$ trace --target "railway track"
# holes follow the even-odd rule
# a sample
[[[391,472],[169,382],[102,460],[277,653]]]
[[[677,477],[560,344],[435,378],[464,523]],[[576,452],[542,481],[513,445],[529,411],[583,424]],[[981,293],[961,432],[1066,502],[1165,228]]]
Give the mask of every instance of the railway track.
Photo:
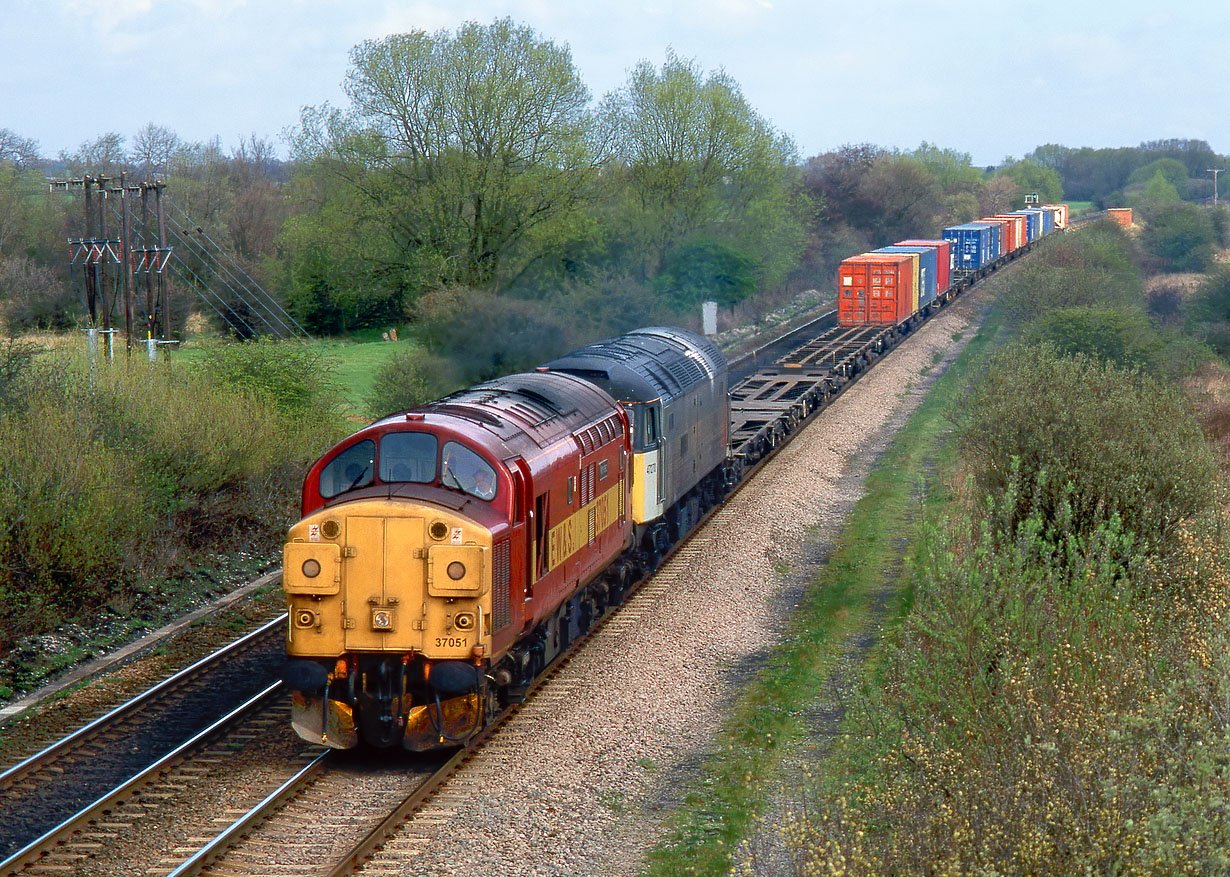
[[[135,777],[146,776],[150,768],[182,749],[184,742],[213,728],[219,715],[231,712],[236,706],[271,684],[282,648],[284,616],[265,625],[175,675],[0,774],[0,873],[39,858],[51,838],[73,833],[71,827],[101,801],[113,801],[124,795]]]

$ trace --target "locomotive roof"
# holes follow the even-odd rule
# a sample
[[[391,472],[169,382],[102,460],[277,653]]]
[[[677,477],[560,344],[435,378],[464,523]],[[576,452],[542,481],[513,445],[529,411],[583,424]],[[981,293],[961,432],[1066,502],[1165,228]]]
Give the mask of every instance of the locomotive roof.
[[[653,327],[638,330],[579,349],[547,363],[545,368],[578,376],[598,384],[621,401],[644,402],[660,399],[666,403],[727,373],[727,363],[718,348],[709,340],[687,330],[663,327]]]
[[[375,426],[404,422],[408,413],[422,414],[426,422],[450,421],[472,435],[485,433],[497,437],[514,453],[525,453],[523,444],[526,439],[542,449],[564,438],[615,412],[614,401],[600,388],[570,375],[537,372],[515,374],[495,379],[454,393],[441,399],[379,421]]]

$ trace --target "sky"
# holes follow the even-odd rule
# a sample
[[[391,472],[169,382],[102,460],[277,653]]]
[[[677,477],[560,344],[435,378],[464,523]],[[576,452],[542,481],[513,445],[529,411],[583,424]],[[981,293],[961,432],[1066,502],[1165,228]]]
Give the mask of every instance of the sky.
[[[1229,154],[1230,4],[1185,0],[1061,0],[944,2],[912,0],[677,0],[416,0],[0,0],[0,127],[35,141],[49,159],[112,131],[131,139],[148,122],[168,128],[189,142],[219,141],[227,152],[251,136],[271,141],[285,155],[285,138],[306,106],[348,104],[342,88],[352,47],[370,39],[417,29],[432,32],[506,16],[571,49],[574,63],[596,100],[623,85],[631,68],[643,59],[660,66],[669,50],[707,70],[723,69],[739,83],[748,102],[778,130],[793,138],[802,159],[854,142],[911,150],[924,141],[970,154],[975,165],[993,165],[1047,143],[1099,147],[1130,146],[1162,137],[1204,139],[1220,154]]]

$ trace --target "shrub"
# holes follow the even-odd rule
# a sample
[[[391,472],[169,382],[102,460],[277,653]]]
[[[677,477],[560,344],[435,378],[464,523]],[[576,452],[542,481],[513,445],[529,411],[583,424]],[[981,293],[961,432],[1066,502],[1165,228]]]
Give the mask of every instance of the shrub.
[[[1143,278],[1131,240],[1112,223],[1100,223],[1057,239],[1046,240],[1034,258],[1013,271],[1000,297],[1001,305],[1013,323],[1022,324],[1060,308],[1085,307],[1139,308],[1143,298]]]
[[[675,307],[697,306],[701,301],[714,300],[722,307],[729,307],[753,294],[758,284],[757,263],[751,256],[728,244],[712,240],[698,240],[680,246],[666,255],[654,285]]]
[[[575,347],[647,326],[687,324],[687,317],[670,307],[649,287],[623,275],[601,275],[585,280],[575,280],[564,284],[544,297],[544,301],[553,312],[564,315],[569,329],[568,347]],[[699,307],[690,314],[694,322],[699,319]]]
[[[1041,314],[1022,332],[1022,342],[1031,345],[1048,344],[1062,355],[1086,354],[1127,368],[1144,367],[1151,364],[1163,345],[1142,311],[1125,308],[1119,309],[1093,306],[1056,308]]]
[[[367,409],[370,416],[376,418],[417,406],[453,391],[461,385],[457,367],[450,361],[418,348],[413,348],[395,354],[377,373],[372,390],[367,400]]]
[[[470,384],[518,371],[530,369],[567,350],[573,336],[565,315],[543,302],[496,295],[462,287],[453,287],[425,295],[418,304],[423,335],[433,353],[446,357],[456,364],[463,383]]]
[[[72,290],[62,276],[28,259],[0,259],[0,313],[9,331],[26,330],[61,330],[71,328],[77,323],[74,317],[80,309]]]
[[[1177,204],[1151,212],[1141,236],[1141,244],[1160,270],[1168,272],[1203,272],[1212,264],[1214,245],[1217,235],[1208,212],[1192,204]]]
[[[197,373],[170,366],[153,367],[136,357],[125,367],[93,369],[84,357],[47,352],[32,360],[15,386],[15,402],[0,409],[0,547],[11,560],[0,567],[0,648],[7,648],[18,636],[41,632],[61,619],[108,608],[128,619],[136,601],[148,612],[173,595],[172,583],[200,551],[273,553],[294,510],[298,489],[296,472],[336,435],[333,425],[288,415],[252,393],[229,390]]]
[[[335,378],[336,362],[310,344],[299,341],[279,341],[263,338],[256,341],[241,342],[214,342],[205,346],[197,367],[199,373],[216,386],[247,394],[286,413],[298,416],[307,415],[326,420],[336,416],[339,409],[339,396]]]
[[[1088,533],[1117,515],[1128,530],[1152,542],[1169,533],[1184,518],[1208,508],[1214,501],[1216,463],[1181,395],[1157,381],[1084,356],[1060,356],[1053,348],[1012,345],[993,356],[986,374],[958,411],[958,445],[983,497],[1003,495],[1014,473],[1020,476],[1019,516],[1029,508],[1043,509],[1051,520],[1065,519],[1074,532]]]
[[[802,825],[800,873],[820,873],[820,866],[842,863],[855,873],[1222,873],[1230,866],[1230,822],[1223,817],[1230,798],[1225,699],[1230,693],[1226,608],[1230,585],[1224,546],[1213,535],[1218,523],[1178,531],[1178,546],[1162,563],[1144,561],[1129,534],[1108,520],[1083,536],[1053,532],[1041,508],[1017,519],[1015,502],[990,507],[991,519],[1016,518],[1011,532],[988,526],[984,515],[967,511],[928,530],[908,572],[916,597],[889,658],[883,690],[855,703],[850,735],[833,756],[846,767]]]

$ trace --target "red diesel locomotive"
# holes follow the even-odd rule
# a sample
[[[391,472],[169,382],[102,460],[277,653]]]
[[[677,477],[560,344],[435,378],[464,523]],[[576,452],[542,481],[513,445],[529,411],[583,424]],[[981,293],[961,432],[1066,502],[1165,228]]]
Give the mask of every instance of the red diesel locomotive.
[[[529,683],[641,573],[653,567],[668,544],[692,526],[728,487],[726,362],[711,342],[681,329],[645,329],[579,350],[530,373],[507,376],[373,423],[339,443],[310,469],[303,488],[302,520],[292,527],[284,551],[284,584],[289,608],[287,681],[293,692],[293,724],[300,737],[335,748],[400,746],[416,751],[463,743],[505,704],[521,697]]]

